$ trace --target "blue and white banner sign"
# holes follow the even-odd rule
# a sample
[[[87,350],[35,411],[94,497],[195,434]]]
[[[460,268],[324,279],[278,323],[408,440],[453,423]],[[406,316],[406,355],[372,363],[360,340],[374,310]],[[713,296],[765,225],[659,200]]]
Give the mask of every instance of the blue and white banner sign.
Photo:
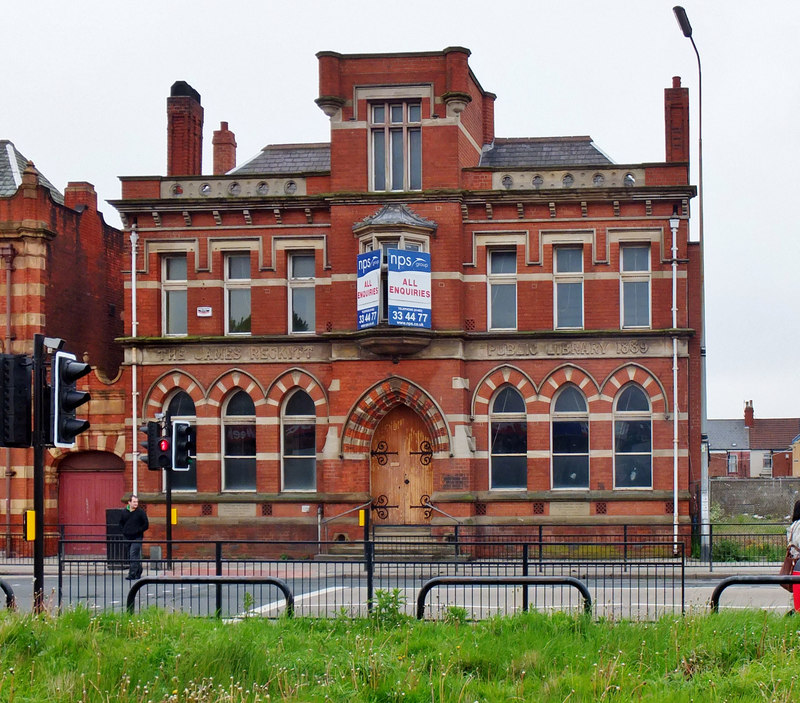
[[[429,253],[417,251],[388,249],[388,321],[390,325],[431,328],[431,261]]]
[[[357,261],[357,329],[362,329],[377,325],[379,316],[381,255],[379,251],[371,251],[358,255]]]

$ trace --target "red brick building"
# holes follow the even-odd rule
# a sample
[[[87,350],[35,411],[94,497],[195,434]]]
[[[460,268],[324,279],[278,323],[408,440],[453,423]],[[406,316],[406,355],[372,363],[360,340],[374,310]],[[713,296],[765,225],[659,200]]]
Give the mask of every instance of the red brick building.
[[[80,525],[104,523],[104,508],[118,506],[124,487],[123,476],[125,449],[123,431],[124,387],[113,387],[123,359],[123,349],[113,340],[122,335],[123,282],[122,259],[125,253],[120,230],[107,225],[97,207],[97,196],[91,183],[70,182],[62,195],[8,140],[0,140],[0,259],[4,273],[0,279],[0,322],[3,332],[3,353],[32,355],[34,334],[65,339],[65,348],[91,364],[95,372],[82,381],[93,395],[87,411],[93,428],[78,437],[77,452],[48,451],[45,455],[45,524],[50,528],[58,523]],[[33,508],[32,449],[2,448],[0,454],[4,470],[0,486],[0,506],[6,538],[0,550],[13,551],[11,535],[21,531],[23,511]]]
[[[125,352],[129,448],[133,447],[134,425],[163,412],[189,420],[197,426],[197,467],[174,476],[180,538],[219,536],[316,539],[317,534],[357,533],[354,513],[338,521],[331,518],[368,503],[376,524],[519,524],[598,525],[635,521],[669,525],[689,521],[689,486],[700,477],[699,247],[688,241],[689,173],[688,93],[677,78],[665,92],[666,158],[661,163],[615,164],[588,137],[499,138],[494,135],[494,95],[483,88],[468,66],[469,50],[457,47],[436,52],[384,55],[319,54],[319,106],[330,121],[329,143],[272,145],[237,166],[235,137],[225,122],[214,134],[214,174],[202,172],[203,107],[196,90],[177,82],[168,100],[168,160],[166,177],[123,177],[121,199],[115,202],[127,230],[137,232],[136,271],[126,271]],[[163,516],[164,478],[128,450],[126,484],[150,505],[151,517]]]

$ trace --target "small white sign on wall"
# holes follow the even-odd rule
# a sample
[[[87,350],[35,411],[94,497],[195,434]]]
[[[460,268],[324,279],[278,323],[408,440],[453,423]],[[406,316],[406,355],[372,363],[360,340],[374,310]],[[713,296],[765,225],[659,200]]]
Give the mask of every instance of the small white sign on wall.
[[[196,310],[197,317],[212,317],[212,306],[198,306]]]

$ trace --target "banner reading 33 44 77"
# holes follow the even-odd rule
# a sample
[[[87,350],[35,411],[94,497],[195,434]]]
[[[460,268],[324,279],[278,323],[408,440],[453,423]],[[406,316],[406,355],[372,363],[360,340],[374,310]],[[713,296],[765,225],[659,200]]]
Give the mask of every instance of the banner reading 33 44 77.
[[[390,325],[431,328],[431,261],[429,253],[408,250],[388,249],[388,321]]]

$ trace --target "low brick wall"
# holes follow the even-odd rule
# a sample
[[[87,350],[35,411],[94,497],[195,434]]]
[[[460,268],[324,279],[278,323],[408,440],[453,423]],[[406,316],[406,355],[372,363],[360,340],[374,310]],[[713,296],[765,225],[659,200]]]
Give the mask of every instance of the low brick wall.
[[[710,495],[711,504],[718,504],[726,515],[748,514],[766,516],[782,519],[791,514],[795,501],[800,499],[800,478],[766,478],[768,479],[754,478],[731,479],[711,478]]]

